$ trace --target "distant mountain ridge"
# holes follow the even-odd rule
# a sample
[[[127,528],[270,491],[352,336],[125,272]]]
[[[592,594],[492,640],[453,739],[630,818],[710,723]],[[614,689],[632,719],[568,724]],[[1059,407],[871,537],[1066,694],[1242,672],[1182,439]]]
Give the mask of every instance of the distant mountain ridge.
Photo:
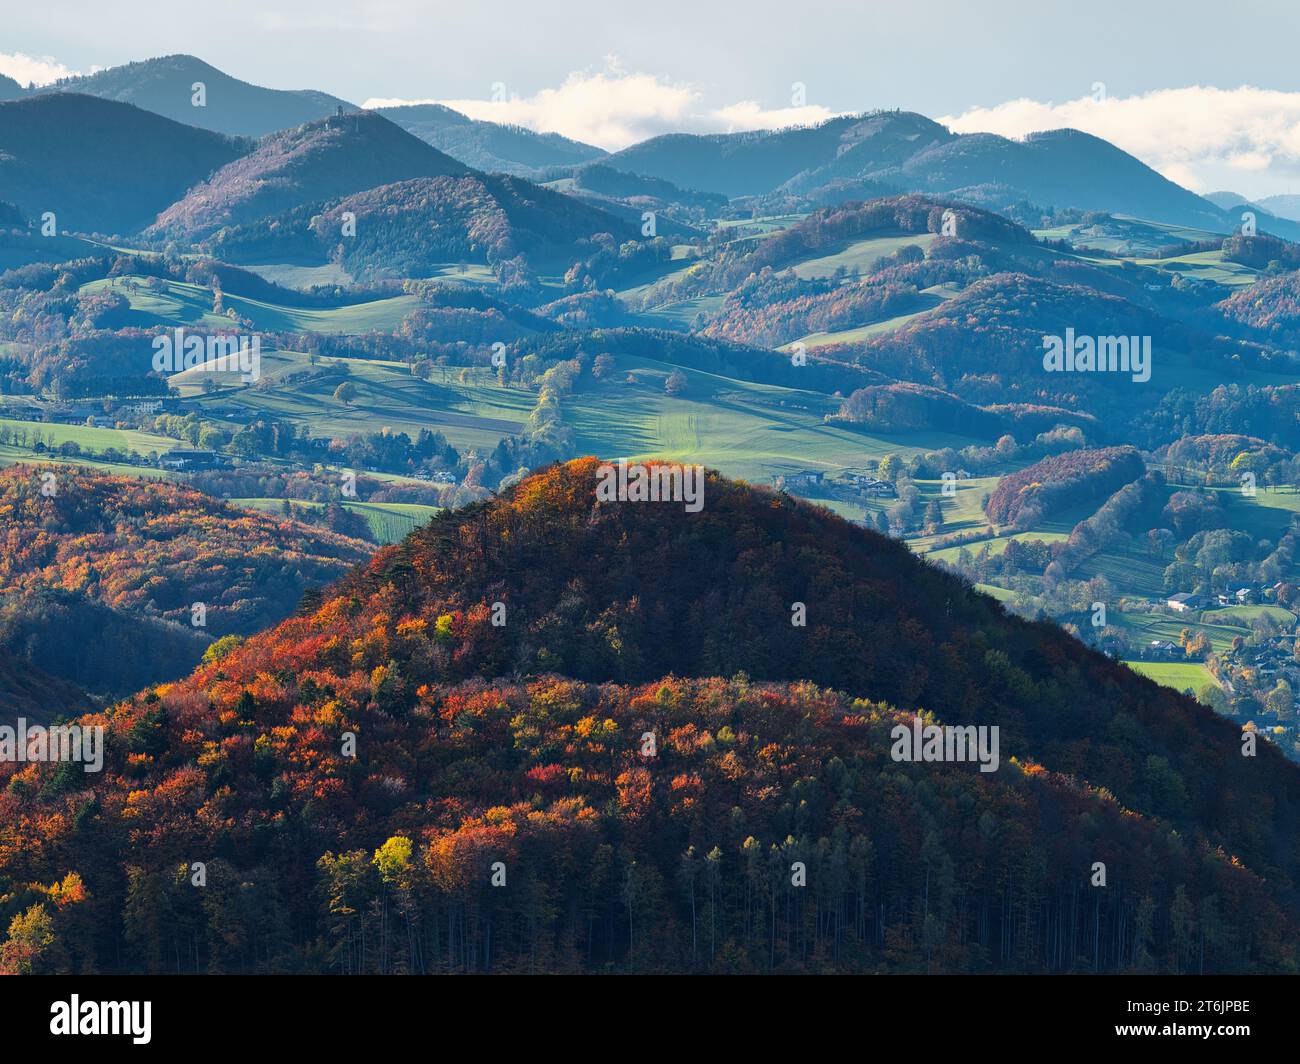
[[[1257,204],[1275,215],[1293,221],[1300,222],[1300,195],[1290,194],[1280,194],[1261,198]]]
[[[502,172],[524,177],[539,178],[550,168],[575,166],[606,157],[608,153],[603,149],[568,138],[556,133],[540,133],[519,126],[476,120],[441,104],[416,104],[381,108],[376,111],[426,142],[473,168],[490,172]]]
[[[1293,197],[1276,196],[1254,204],[1231,192],[1195,195],[1104,139],[1072,129],[1050,130],[1015,140],[989,133],[957,134],[917,112],[879,111],[839,116],[813,126],[719,134],[669,133],[612,153],[564,136],[471,118],[436,102],[397,106],[366,113],[389,121],[446,161],[411,165],[412,149],[396,140],[358,146],[354,160],[303,158],[289,179],[267,157],[285,149],[290,131],[362,113],[350,102],[322,91],[269,89],[233,77],[194,56],[177,53],[28,88],[0,75],[0,102],[18,103],[66,95],[128,104],[191,128],[277,143],[224,177],[225,188],[193,188],[216,168],[184,167],[188,181],[167,204],[143,193],[163,175],[172,187],[181,175],[165,172],[185,150],[175,130],[151,134],[169,143],[164,173],[126,179],[140,152],[157,152],[156,142],[134,146],[124,168],[102,155],[86,167],[71,146],[64,146],[50,185],[34,163],[31,176],[10,178],[48,195],[80,172],[124,178],[120,198],[90,184],[71,198],[99,202],[93,210],[75,210],[59,220],[77,229],[124,232],[150,224],[135,208],[146,199],[158,214],[185,196],[155,234],[201,238],[221,227],[391,182],[473,170],[504,173],[537,181],[574,175],[573,194],[590,196],[597,171],[584,178],[579,173],[594,164],[630,179],[666,183],[692,195],[791,200],[785,210],[902,192],[941,194],[994,210],[1071,208],[1116,214],[1224,233],[1239,229],[1244,208],[1255,209],[1261,231],[1300,241],[1300,210]],[[0,128],[0,150],[19,159],[32,153],[24,138]],[[48,142],[90,115],[85,115],[39,133]],[[34,217],[31,202],[0,187],[0,195]],[[251,215],[233,206],[235,201],[258,204]],[[607,208],[632,220],[626,205]],[[324,165],[336,172],[312,175],[310,169]],[[230,156],[251,153],[247,143]]]
[[[1240,224],[1232,212],[1173,183],[1139,160],[1100,138],[1071,129],[1040,132],[1017,141],[989,133],[955,134],[922,114],[893,111],[836,117],[815,126],[726,134],[665,134],[612,154],[608,164],[619,169],[733,197],[785,193],[808,196],[836,183],[861,182],[907,191],[957,194],[991,188],[1004,200],[1024,199],[1040,205],[1116,212],[1227,233]],[[1300,236],[1300,228],[1280,217],[1272,228],[1281,236]]]
[[[351,111],[356,106],[329,94],[312,90],[280,90],[254,85],[231,76],[192,55],[176,54],[136,62],[86,75],[67,78],[37,89],[35,93],[72,92],[129,103],[185,124],[230,135],[259,137],[335,114],[340,106]],[[203,105],[195,106],[195,84],[203,85]]]
[[[359,110],[358,105],[328,93],[309,89],[288,90],[265,87],[232,76],[191,54],[173,54],[125,64],[90,74],[72,76],[31,90],[0,74],[0,101],[31,95],[71,92],[132,104],[178,122],[229,135],[260,138],[333,115]],[[540,133],[518,126],[472,119],[439,103],[380,108],[379,112],[431,145],[472,168],[536,178],[548,169],[575,166],[607,156],[607,151],[554,133]],[[195,86],[202,85],[202,105],[195,104]]]
[[[85,95],[63,92],[27,96],[0,104],[0,198],[17,206],[27,217],[38,221],[44,212],[54,212],[58,230],[123,234],[137,231],[197,183],[251,149],[252,144],[178,122],[132,105]]]

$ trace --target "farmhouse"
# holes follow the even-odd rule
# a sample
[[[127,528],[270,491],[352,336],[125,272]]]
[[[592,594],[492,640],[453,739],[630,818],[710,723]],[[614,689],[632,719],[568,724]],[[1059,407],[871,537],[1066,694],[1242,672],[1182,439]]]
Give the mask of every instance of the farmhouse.
[[[844,475],[843,480],[858,489],[861,493],[871,497],[892,497],[896,494],[894,485],[871,474],[856,472],[851,472]]]
[[[1224,593],[1217,596],[1218,603],[1222,606],[1226,606],[1253,604],[1256,600],[1257,595],[1256,590],[1248,586],[1242,586],[1235,589],[1230,589]]]
[[[1177,612],[1188,612],[1198,610],[1204,607],[1206,601],[1200,596],[1188,593],[1180,593],[1170,597],[1166,601],[1167,607]]]
[[[772,477],[772,482],[775,487],[798,488],[806,488],[821,484],[824,475],[821,471],[807,470],[800,470],[786,474],[777,474]]]
[[[159,457],[159,467],[166,469],[180,471],[211,469],[224,465],[226,460],[221,456],[209,450],[174,449]]]

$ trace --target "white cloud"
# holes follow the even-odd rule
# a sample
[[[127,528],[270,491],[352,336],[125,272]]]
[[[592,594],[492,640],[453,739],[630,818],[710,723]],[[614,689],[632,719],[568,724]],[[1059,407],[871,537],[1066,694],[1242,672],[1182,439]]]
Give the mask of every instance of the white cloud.
[[[799,125],[811,125],[833,117],[838,113],[820,106],[810,105],[767,110],[752,101],[744,101],[711,111],[710,116],[721,126],[733,130],[776,129]]]
[[[1179,183],[1203,193],[1227,187],[1254,197],[1293,189],[1300,178],[1300,93],[1260,89],[1248,86],[1227,90],[1203,86],[1191,86],[1126,97],[1111,97],[1099,102],[1089,96],[1059,104],[1022,99],[938,119],[957,132],[992,132],[1015,138],[1031,132],[1067,127],[1076,128],[1108,140]]]
[[[21,53],[6,54],[0,52],[0,73],[17,81],[24,86],[31,84],[44,85],[61,78],[73,75],[77,73],[51,57],[34,57]]]
[[[371,108],[438,102],[476,119],[519,125],[541,132],[552,132],[614,151],[659,134],[670,132],[717,132],[777,128],[820,121],[835,113],[818,106],[765,109],[754,101],[743,101],[719,108],[704,108],[700,91],[689,85],[670,82],[656,75],[623,71],[616,60],[609,60],[601,71],[570,73],[562,85],[522,97],[509,92],[509,85],[501,86],[500,100],[464,99],[369,99],[363,106]]]

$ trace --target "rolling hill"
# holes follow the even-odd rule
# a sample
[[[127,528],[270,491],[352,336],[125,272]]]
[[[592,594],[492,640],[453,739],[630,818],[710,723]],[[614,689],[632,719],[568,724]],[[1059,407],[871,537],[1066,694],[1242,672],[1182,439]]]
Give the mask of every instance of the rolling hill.
[[[891,136],[899,121],[889,118],[842,117],[811,127],[797,127],[774,132],[759,131],[730,134],[665,134],[631,146],[609,156],[608,164],[618,170],[663,179],[679,186],[732,196],[755,195],[771,192],[799,174],[831,163],[840,153],[857,145],[863,139],[880,138],[879,143],[889,145],[874,161],[882,164],[902,161],[916,150],[912,135],[921,143],[950,136],[941,126],[913,114],[916,128]]]
[[[247,152],[251,144],[183,124],[128,104],[71,93],[53,93],[0,102],[0,198],[15,204],[37,224],[45,211],[55,213],[59,230],[113,234],[130,234],[149,224],[159,212],[184,195],[188,189]]]
[[[539,133],[522,127],[472,119],[448,107],[437,104],[417,104],[405,106],[380,108],[376,111],[434,147],[472,168],[490,172],[500,172],[536,179],[550,169],[571,167],[605,157],[607,153],[602,149],[552,133]]]
[[[56,495],[45,497],[31,465],[0,470],[0,543],[0,646],[38,667],[100,695],[120,695],[145,683],[176,677],[194,665],[213,639],[227,635],[246,635],[287,614],[307,587],[326,584],[369,553],[365,543],[299,522],[230,507],[219,500],[167,482],[111,476],[72,466],[59,468]],[[203,625],[193,625],[195,602],[204,604]]]
[[[620,171],[597,161],[581,167],[574,174],[573,191],[589,193],[615,200],[644,202],[666,205],[678,204],[716,211],[725,206],[726,198],[716,193],[704,193],[689,189],[683,189],[664,180]]]
[[[222,231],[208,244],[214,254],[232,261],[266,261],[302,257],[325,263],[332,255],[356,277],[390,274],[420,278],[449,263],[497,264],[524,253],[534,266],[562,271],[591,250],[581,243],[602,232],[622,241],[638,235],[634,227],[597,207],[509,175],[478,173],[406,180],[361,191],[325,205],[315,205]],[[356,237],[339,240],[345,213],[356,219]]]
[[[956,296],[903,322],[894,330],[851,343],[817,348],[823,358],[842,360],[917,383],[942,387],[974,403],[1028,402],[1077,410],[1124,424],[1132,440],[1145,440],[1151,426],[1150,413],[1165,393],[1182,388],[1212,389],[1226,374],[1276,386],[1290,383],[1291,362],[1282,352],[1235,343],[1143,305],[1072,280],[1051,280],[1019,272],[1005,272],[978,279]],[[1151,354],[1145,372],[1053,372],[1046,369],[1044,339],[1064,336],[1067,327],[1080,337],[1149,337]]]
[[[491,502],[440,515],[273,629],[219,655],[180,683],[154,688],[88,721],[107,728],[106,770],[89,782],[49,765],[1,766],[0,814],[12,831],[0,850],[0,887],[84,880],[86,901],[51,912],[51,936],[34,969],[177,971],[168,944],[184,929],[184,970],[237,971],[1195,971],[1202,947],[1218,972],[1295,969],[1298,769],[1268,747],[1242,758],[1239,727],[1085,648],[1051,625],[1025,623],[894,543],[788,497],[707,476],[704,508],[596,500],[597,462],[587,458],[534,475]],[[922,706],[938,723],[1000,727],[1000,767],[900,762],[894,730]],[[190,853],[207,855],[208,892],[200,898],[186,887]],[[1105,891],[1087,886],[1098,861],[1109,869]],[[792,603],[806,607],[806,626],[791,625]],[[87,920],[101,933],[73,934]]]
[[[270,136],[252,153],[229,164],[160,213],[149,233],[199,239],[220,229],[273,216],[298,207],[334,199],[398,181],[467,173],[467,168],[376,113],[356,112],[316,121]]]
[[[0,74],[0,100],[60,92],[82,94],[130,104],[185,124],[233,136],[260,138],[344,112],[357,112],[357,105],[322,91],[272,89],[236,78],[193,55],[177,54],[146,59],[64,79],[29,90]],[[440,104],[417,104],[375,110],[434,147],[474,169],[536,178],[552,168],[572,167],[604,157],[605,150],[552,133],[538,133],[522,127],[475,120]],[[203,85],[202,105],[195,104],[195,85]]]

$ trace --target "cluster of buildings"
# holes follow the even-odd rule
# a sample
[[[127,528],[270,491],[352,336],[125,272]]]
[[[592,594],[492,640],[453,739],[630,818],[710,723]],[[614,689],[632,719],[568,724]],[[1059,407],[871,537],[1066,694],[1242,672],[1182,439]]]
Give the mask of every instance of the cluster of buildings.
[[[229,457],[210,450],[175,448],[159,456],[159,467],[167,470],[188,472],[229,467],[233,463]]]
[[[789,490],[806,490],[819,487],[844,490],[851,489],[854,494],[874,498],[894,498],[897,494],[894,484],[868,473],[848,472],[831,482],[823,471],[803,469],[791,472],[772,475],[771,482],[775,488]]]
[[[897,494],[895,486],[888,481],[882,480],[870,474],[858,473],[847,473],[842,479],[856,489],[858,493],[869,497],[880,498],[894,498]]]
[[[1165,600],[1165,606],[1178,613],[1188,613],[1206,609],[1252,604],[1273,598],[1281,584],[1269,588],[1256,589],[1247,585],[1242,585],[1212,597],[1186,593],[1181,593],[1171,596]]]
[[[793,472],[771,475],[772,486],[778,489],[806,489],[819,486],[825,481],[825,475],[822,471],[810,470],[801,470]]]

